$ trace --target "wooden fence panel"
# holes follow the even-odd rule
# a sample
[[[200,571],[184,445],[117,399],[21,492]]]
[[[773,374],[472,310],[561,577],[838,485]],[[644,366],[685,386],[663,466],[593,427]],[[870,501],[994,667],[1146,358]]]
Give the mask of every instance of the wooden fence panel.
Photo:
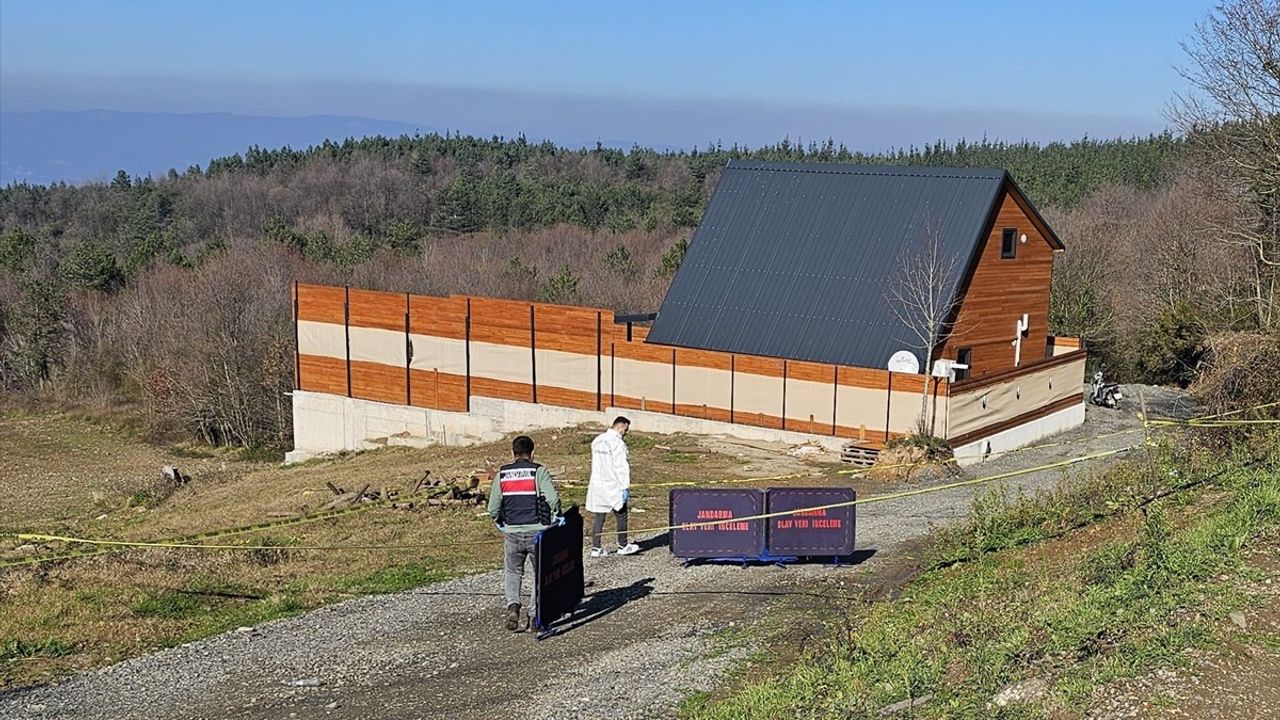
[[[733,384],[732,367],[733,363],[731,355],[727,353],[675,348],[675,381],[676,414],[684,416],[728,422],[731,416]]]
[[[296,288],[296,321],[295,332],[298,356],[296,369],[298,389],[346,396],[348,392],[348,377],[346,327],[346,288],[338,287],[298,284]]]
[[[786,430],[828,435],[834,434],[834,418],[836,399],[836,367],[832,365],[799,361],[787,361],[785,365],[786,374],[785,403]]]
[[[409,299],[410,313],[410,335],[412,352],[410,379],[411,385],[410,404],[421,407],[463,412],[468,409],[467,370],[467,298],[462,296],[444,298],[412,295]]]

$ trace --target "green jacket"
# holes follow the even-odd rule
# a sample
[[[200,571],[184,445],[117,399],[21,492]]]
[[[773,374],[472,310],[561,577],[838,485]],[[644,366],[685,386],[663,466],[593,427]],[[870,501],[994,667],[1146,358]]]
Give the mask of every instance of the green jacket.
[[[561,505],[559,497],[554,485],[552,476],[545,466],[539,466],[535,476],[538,493],[542,495],[554,514],[561,514]],[[487,509],[492,519],[496,522],[501,508],[502,497],[498,476],[495,472],[489,493]],[[528,533],[541,531],[549,525],[533,524],[498,526],[503,533]]]

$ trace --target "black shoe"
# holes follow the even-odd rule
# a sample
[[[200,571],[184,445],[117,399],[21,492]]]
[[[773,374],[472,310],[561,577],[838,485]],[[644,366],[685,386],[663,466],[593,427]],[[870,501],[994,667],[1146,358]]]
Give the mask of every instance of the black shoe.
[[[507,609],[505,625],[506,629],[513,632],[518,630],[520,621],[521,611],[521,606],[518,602],[509,605]]]

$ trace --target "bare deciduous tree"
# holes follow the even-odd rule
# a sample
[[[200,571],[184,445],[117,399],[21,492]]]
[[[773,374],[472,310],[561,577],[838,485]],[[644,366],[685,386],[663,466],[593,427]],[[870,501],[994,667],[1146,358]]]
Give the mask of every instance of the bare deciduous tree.
[[[961,259],[954,253],[947,252],[938,229],[932,223],[926,225],[918,243],[904,250],[886,298],[896,317],[910,332],[913,349],[920,351],[923,372],[928,378],[934,353],[941,342],[947,324],[959,306],[959,300],[954,291],[961,269]],[[919,433],[930,435],[934,432],[933,414],[928,410],[929,384],[926,380],[921,402],[921,411],[917,426]]]
[[[1274,0],[1236,0],[1217,7],[1183,45],[1191,64],[1180,71],[1192,87],[1189,93],[1176,97],[1169,114],[1201,152],[1201,162],[1213,172],[1224,201],[1240,204],[1245,212],[1218,230],[1226,241],[1249,248],[1255,262],[1251,292],[1259,326],[1265,330],[1280,329],[1280,5]]]

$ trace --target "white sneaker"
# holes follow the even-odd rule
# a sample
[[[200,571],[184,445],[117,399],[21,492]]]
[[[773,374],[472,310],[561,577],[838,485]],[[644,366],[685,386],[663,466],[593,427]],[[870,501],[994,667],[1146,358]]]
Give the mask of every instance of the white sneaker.
[[[617,555],[630,555],[640,552],[640,547],[634,543],[629,543],[628,545],[621,547],[617,550]]]
[[[602,547],[592,547],[589,554],[590,558],[598,558],[607,556],[609,554],[607,550]]]

